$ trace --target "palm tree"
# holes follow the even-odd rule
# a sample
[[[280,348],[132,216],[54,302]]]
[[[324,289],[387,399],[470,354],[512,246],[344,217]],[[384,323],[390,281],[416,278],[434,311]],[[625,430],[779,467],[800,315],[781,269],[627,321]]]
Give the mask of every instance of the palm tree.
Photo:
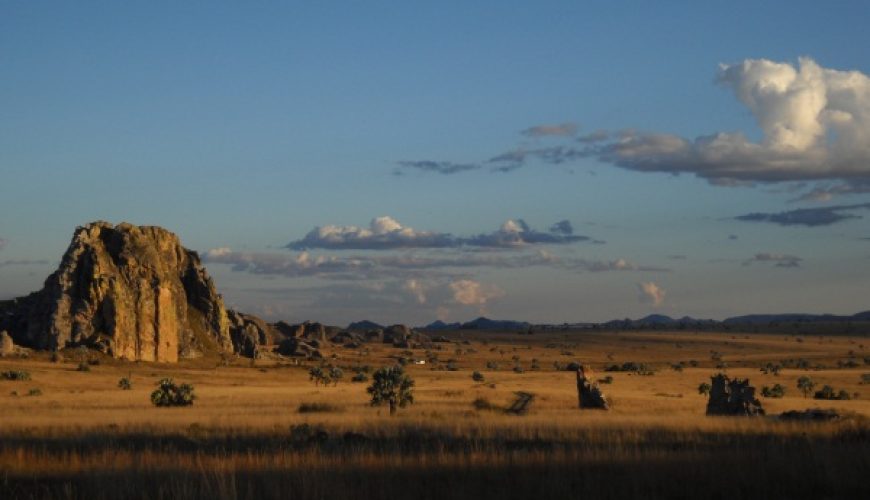
[[[414,382],[412,378],[404,372],[404,368],[399,365],[391,367],[382,367],[374,373],[372,385],[366,389],[371,396],[371,405],[380,405],[385,402],[389,403],[390,415],[394,415],[399,407],[404,407],[408,404],[414,402],[413,392]]]

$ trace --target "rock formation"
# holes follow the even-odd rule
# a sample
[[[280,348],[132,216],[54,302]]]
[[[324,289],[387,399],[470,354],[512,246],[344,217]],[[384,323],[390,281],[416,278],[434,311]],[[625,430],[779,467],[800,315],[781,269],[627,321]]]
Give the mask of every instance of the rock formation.
[[[193,357],[204,351],[234,352],[234,338],[238,349],[251,356],[256,351],[250,343],[265,344],[260,321],[245,315],[235,315],[232,326],[222,299],[195,252],[184,248],[176,235],[162,228],[124,223],[114,226],[106,222],[95,222],[77,229],[57,271],[47,278],[43,289],[0,307],[0,329],[8,329],[17,343],[35,348],[56,350],[71,346],[84,345],[99,349],[117,358],[132,360],[174,362],[181,357]]]
[[[579,409],[600,409],[607,410],[609,407],[606,398],[594,378],[594,374],[591,368],[580,366],[576,372]]]
[[[712,382],[706,411],[707,415],[749,416],[764,415],[764,411],[759,400],[755,398],[755,388],[749,385],[749,379],[731,379],[721,373],[711,377]]]
[[[15,346],[13,341],[10,335],[5,330],[0,333],[0,357],[11,356],[15,351]]]

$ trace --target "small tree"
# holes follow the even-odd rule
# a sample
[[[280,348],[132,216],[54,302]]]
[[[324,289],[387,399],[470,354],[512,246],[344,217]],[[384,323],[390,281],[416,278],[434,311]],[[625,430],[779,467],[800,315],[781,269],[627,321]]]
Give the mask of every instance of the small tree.
[[[337,367],[330,368],[328,376],[330,381],[332,382],[335,387],[343,376],[343,372],[341,368]]]
[[[320,383],[329,384],[329,376],[320,365],[315,367],[312,367],[309,371],[309,380],[314,382],[317,387]]]
[[[476,382],[483,382],[485,379],[484,375],[480,372],[475,370],[472,374],[472,379]]]
[[[797,386],[801,391],[804,395],[805,398],[812,392],[815,386],[815,382],[811,378],[807,376],[801,376],[797,381]]]
[[[710,384],[705,382],[701,383],[698,387],[698,393],[701,395],[705,395],[705,396],[709,395],[712,388]]]
[[[367,392],[371,395],[371,403],[373,406],[388,403],[391,415],[395,414],[398,407],[404,407],[408,404],[414,402],[413,392],[414,382],[412,378],[404,372],[404,367],[397,365],[392,367],[382,367],[373,374],[373,380],[372,385],[367,388]]]
[[[128,377],[124,377],[120,379],[118,383],[118,387],[123,390],[131,390],[132,388],[132,382],[129,376]]]

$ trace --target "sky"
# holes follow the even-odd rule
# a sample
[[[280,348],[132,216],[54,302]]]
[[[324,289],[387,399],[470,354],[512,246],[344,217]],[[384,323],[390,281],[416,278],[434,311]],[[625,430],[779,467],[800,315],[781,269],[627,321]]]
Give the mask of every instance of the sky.
[[[0,2],[0,300],[34,292],[57,266],[75,228],[95,220],[165,226],[199,253],[229,307],[274,319],[342,324],[357,320],[422,325],[434,320],[465,321],[480,315],[548,323],[599,321],[654,313],[719,319],[739,314],[789,312],[850,314],[870,308],[870,45],[866,28],[870,7],[866,2],[574,2],[231,2]]]

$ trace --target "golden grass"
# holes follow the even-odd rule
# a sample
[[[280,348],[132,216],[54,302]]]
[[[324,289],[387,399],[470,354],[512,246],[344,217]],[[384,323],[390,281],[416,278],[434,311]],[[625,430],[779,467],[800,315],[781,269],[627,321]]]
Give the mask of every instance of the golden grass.
[[[273,362],[238,360],[226,367],[213,358],[168,365],[104,361],[89,372],[76,372],[77,360],[52,364],[44,354],[25,360],[0,359],[0,370],[21,369],[31,372],[31,381],[0,381],[0,498],[273,498],[380,497],[438,498],[610,496],[617,497],[770,497],[815,494],[822,497],[865,497],[870,461],[867,418],[870,414],[870,392],[852,401],[817,401],[800,396],[794,383],[801,374],[851,393],[862,393],[861,377],[869,368],[838,369],[836,361],[870,355],[861,348],[867,337],[795,338],[776,335],[675,332],[647,333],[562,332],[543,335],[453,333],[456,343],[435,352],[443,363],[454,358],[459,371],[432,370],[432,365],[406,367],[417,383],[415,404],[391,418],[386,409],[369,407],[364,384],[350,383],[350,368],[358,364],[376,367],[393,362],[403,349],[371,344],[367,354],[337,346],[323,350],[331,362],[345,367],[345,379],[336,387],[315,387],[308,379],[306,367]],[[704,416],[705,398],[697,394],[697,386],[716,372],[710,351],[722,352],[730,376],[749,377],[756,387],[778,383],[787,387],[786,398],[761,400],[769,414],[814,407],[835,408],[852,416],[840,422],[821,424],[779,422],[774,418],[712,418]],[[601,377],[604,364],[633,361],[651,364],[658,369],[653,377],[613,372],[614,383],[602,386],[614,405],[610,412],[577,410],[574,373],[554,371],[553,363],[573,360],[592,365]],[[189,408],[154,408],[148,397],[159,379],[168,376],[195,385],[198,401]],[[473,400],[483,397],[497,406],[507,406],[519,389],[537,394],[529,415],[519,417],[473,407]],[[819,370],[783,369],[779,376],[760,374],[759,365],[799,357],[827,367]],[[337,411],[299,413],[302,404],[335,406]],[[674,372],[669,364],[693,360],[700,366]],[[303,423],[323,434],[309,438],[298,430]],[[130,376],[133,390],[119,390],[118,379]],[[517,356],[527,372],[514,374],[512,356]],[[483,384],[470,379],[473,369],[485,373]],[[501,370],[486,370],[486,361],[499,361]],[[532,358],[538,359],[541,371],[529,371]],[[40,388],[42,396],[25,396],[30,388]],[[425,358],[423,350],[414,350],[413,357]]]

